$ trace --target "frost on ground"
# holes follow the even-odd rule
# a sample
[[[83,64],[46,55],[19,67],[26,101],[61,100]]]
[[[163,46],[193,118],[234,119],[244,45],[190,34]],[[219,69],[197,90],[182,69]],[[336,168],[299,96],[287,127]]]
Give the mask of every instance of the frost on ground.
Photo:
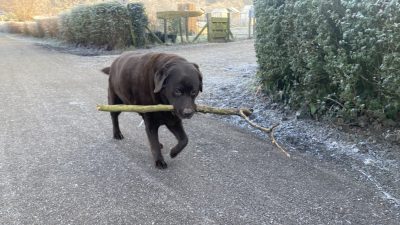
[[[254,43],[250,40],[221,44],[202,44],[178,46],[160,46],[155,48],[136,50],[142,52],[151,52],[158,51],[179,54],[200,65],[204,79],[204,91],[199,97],[196,103],[220,107],[245,107],[255,110],[250,119],[263,127],[270,127],[277,123],[281,124],[275,130],[275,136],[278,142],[292,154],[300,154],[323,161],[329,161],[354,171],[359,175],[358,179],[362,179],[376,188],[378,194],[396,207],[400,208],[400,142],[386,141],[392,137],[396,140],[400,135],[400,131],[390,132],[379,135],[367,135],[362,133],[345,131],[333,125],[308,119],[297,119],[296,113],[270,101],[268,97],[262,94],[256,83],[256,73],[258,68],[254,51]],[[99,68],[109,65],[117,56],[106,54],[100,50],[73,47],[57,43],[42,41],[38,45],[51,49],[84,56],[99,55],[95,57],[86,57],[81,66]],[[269,142],[267,135],[249,125],[242,119],[236,116],[216,116],[218,118],[255,134]]]
[[[369,137],[359,134],[352,134],[344,132],[330,125],[312,120],[298,120],[294,112],[289,112],[281,107],[277,104],[271,103],[267,96],[261,94],[255,83],[255,77],[257,70],[257,64],[251,63],[252,64],[237,66],[230,66],[223,69],[235,72],[237,76],[229,78],[220,79],[216,78],[206,79],[204,84],[207,88],[207,94],[203,94],[198,102],[202,104],[208,104],[220,107],[246,107],[251,108],[255,111],[250,118],[255,122],[264,127],[270,127],[275,124],[280,124],[275,131],[275,136],[279,143],[292,153],[298,152],[319,158],[321,160],[335,161],[335,163],[348,165],[360,174],[362,178],[373,184],[380,193],[381,197],[386,199],[392,203],[395,207],[400,207],[400,146],[394,143],[390,143],[385,141],[379,141],[378,137]],[[266,134],[250,126],[239,117],[232,116],[221,118],[221,119],[253,132],[262,138],[269,139]]]

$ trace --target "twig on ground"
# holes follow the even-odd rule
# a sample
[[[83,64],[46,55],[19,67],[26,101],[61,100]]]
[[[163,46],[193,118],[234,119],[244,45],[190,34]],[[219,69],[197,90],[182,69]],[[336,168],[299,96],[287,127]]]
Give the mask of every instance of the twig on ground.
[[[334,102],[343,108],[346,109],[346,107],[342,104],[336,100],[329,97],[325,97],[325,99],[329,100]]]

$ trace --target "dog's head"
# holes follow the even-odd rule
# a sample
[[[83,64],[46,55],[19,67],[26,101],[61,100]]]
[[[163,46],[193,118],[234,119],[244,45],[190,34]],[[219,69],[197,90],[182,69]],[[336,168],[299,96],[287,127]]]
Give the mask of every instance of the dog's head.
[[[185,62],[180,63],[172,63],[172,64],[163,66],[160,70],[156,72],[154,79],[155,88],[154,89],[154,93],[159,93],[164,102],[174,106],[174,111],[178,117],[184,119],[188,119],[192,117],[196,110],[195,99],[202,90],[202,75],[197,64],[193,63]]]

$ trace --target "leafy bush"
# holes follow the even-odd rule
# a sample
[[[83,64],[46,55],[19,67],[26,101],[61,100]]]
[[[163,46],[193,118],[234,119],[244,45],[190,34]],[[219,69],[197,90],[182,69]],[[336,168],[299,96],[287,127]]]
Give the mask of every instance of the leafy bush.
[[[146,35],[145,28],[148,23],[148,19],[143,4],[137,3],[128,4],[128,8],[116,2],[110,2],[91,5],[82,5],[75,8],[56,17],[44,17],[36,18],[34,22],[8,22],[1,25],[0,30],[12,33],[22,33],[26,35],[30,35],[36,37],[55,37],[77,45],[103,47],[110,50],[116,48],[122,48],[133,44],[137,47],[143,47],[146,43]]]
[[[27,36],[40,37],[41,37],[39,33],[38,27],[36,22],[30,21],[32,22],[24,22],[23,25],[23,34]]]
[[[6,22],[5,25],[6,29],[5,27],[6,32],[11,33],[18,34],[22,34],[24,30],[24,24],[23,22],[19,22],[9,21],[11,22]]]
[[[101,3],[101,4],[82,6],[77,7],[73,9],[68,13],[65,13],[60,16],[60,20],[61,28],[60,26],[61,38],[69,42],[75,43],[86,46],[97,46],[104,47],[108,49],[120,48],[128,45],[132,42],[131,31],[131,26],[128,12],[125,6],[118,3]]]
[[[73,30],[71,26],[71,21],[70,23],[71,18],[70,14],[67,12],[65,12],[59,15],[59,39],[61,39],[68,42],[73,42],[74,38]]]
[[[5,22],[0,22],[0,32],[7,32],[7,26]]]
[[[145,13],[145,9],[142,3],[131,3],[127,5],[128,10],[131,21],[132,27],[132,31],[134,35],[131,35],[134,37],[133,41],[133,45],[137,47],[141,47],[145,46],[146,42],[146,36],[145,27],[146,27],[148,23],[148,19],[146,14]]]
[[[37,36],[41,37],[44,37],[53,38],[58,36],[59,34],[59,18],[57,17],[43,17],[39,18],[36,18],[35,21],[37,23],[37,27],[39,35]]]
[[[11,33],[22,34],[27,36],[31,36],[40,38],[47,37],[55,37],[58,33],[58,18],[56,17],[50,17],[52,18],[47,18],[35,19],[35,21],[17,22],[4,22],[2,30],[5,32]]]
[[[275,100],[282,101],[296,109],[307,106],[311,114],[318,115],[325,114],[342,117],[351,123],[361,117],[368,117],[371,121],[393,120],[400,124],[400,6],[399,0],[334,0],[330,1],[304,0],[300,1],[292,0],[255,0],[255,5],[257,22],[256,43],[256,51],[260,67],[259,78],[265,90],[273,96]]]

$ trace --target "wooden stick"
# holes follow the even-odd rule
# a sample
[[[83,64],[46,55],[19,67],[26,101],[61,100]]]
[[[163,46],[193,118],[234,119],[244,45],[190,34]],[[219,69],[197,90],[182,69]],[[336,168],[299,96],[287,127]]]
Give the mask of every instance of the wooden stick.
[[[272,128],[270,133],[269,134],[269,135],[271,139],[273,144],[279,148],[277,149],[279,149],[289,158],[290,158],[290,154],[282,147],[279,144],[276,140],[274,136],[274,129],[278,126],[276,126]]]
[[[193,40],[192,42],[195,42],[203,32],[208,26],[208,24],[206,24],[197,35]]]
[[[274,127],[278,126],[279,124],[274,125],[272,128],[265,128],[258,125],[251,121],[250,120],[243,112],[240,112],[240,116],[246,120],[246,122],[247,122],[252,126],[258,129],[267,133],[270,133]]]
[[[146,113],[150,112],[169,111],[173,111],[173,106],[171,105],[97,105],[97,107],[96,107],[98,111],[117,112],[129,112]]]
[[[116,112],[129,112],[146,113],[150,112],[169,111],[173,111],[174,109],[172,105],[97,105],[97,110],[101,111]],[[240,112],[242,111],[244,114],[248,116],[252,114],[251,110],[249,109],[220,108],[201,105],[196,105],[196,111],[202,113],[211,113],[221,115],[236,115],[241,116]]]
[[[241,116],[241,112],[242,113],[246,115],[249,116],[253,113],[252,112],[250,109],[244,108],[240,109],[230,108],[220,108],[207,106],[201,105],[197,105],[197,109],[196,110],[197,112],[206,113],[211,113],[221,115],[234,115]]]
[[[236,115],[242,117],[248,123],[252,126],[264,132],[268,133],[271,139],[273,144],[279,148],[288,158],[291,155],[282,147],[278,143],[275,138],[273,134],[274,128],[280,125],[278,123],[270,128],[265,128],[258,125],[251,121],[248,116],[252,114],[252,110],[245,108],[240,109],[232,108],[220,108],[201,105],[196,105],[196,112],[205,113],[211,113],[221,115]],[[100,111],[115,112],[131,112],[144,113],[166,111],[173,111],[174,109],[172,105],[97,105],[96,109]]]
[[[278,126],[280,125],[278,124],[273,125],[271,128],[265,128],[258,125],[251,121],[245,114],[241,112],[240,116],[246,120],[251,126],[265,132],[269,135],[271,139],[273,144],[279,148],[286,156],[290,158],[290,154],[282,147],[279,144],[276,140],[273,134],[274,129]]]
[[[164,44],[150,29],[148,26],[145,26],[146,30],[150,31],[149,32],[153,37],[154,39],[155,37],[156,42],[158,42],[160,44]]]

